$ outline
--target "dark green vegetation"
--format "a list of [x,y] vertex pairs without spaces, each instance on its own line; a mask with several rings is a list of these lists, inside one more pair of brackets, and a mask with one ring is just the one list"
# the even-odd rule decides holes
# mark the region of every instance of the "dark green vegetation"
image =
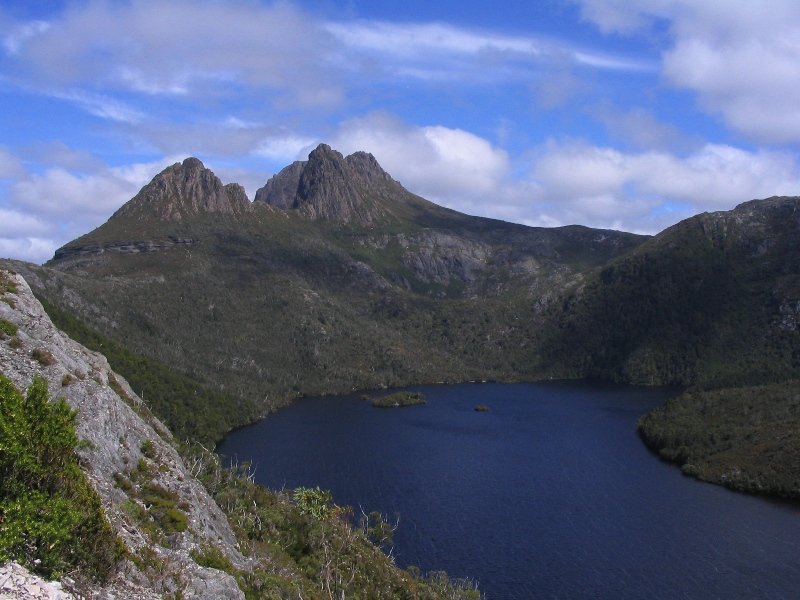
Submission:
[[700,215],[679,223],[602,268],[581,287],[565,295],[562,311],[551,325],[541,353],[555,374],[568,377],[595,377],[648,385],[675,384],[706,389],[783,381],[800,377],[800,264],[796,258],[800,253],[800,198],[775,198],[746,203],[729,212]]
[[124,547],[107,523],[100,501],[80,467],[75,451],[78,441],[74,427],[75,414],[64,401],[49,403],[47,386],[43,379],[35,380],[24,397],[5,376],[0,375],[0,561],[14,560],[47,577],[53,577],[68,572],[92,579],[102,580],[108,577],[124,553]]
[[782,382],[800,378],[800,198],[790,197],[748,202],[731,211],[698,215],[651,238],[579,227],[533,228],[463,215],[432,204],[406,191],[363,152],[346,158],[322,145],[303,163],[295,163],[273,178],[249,205],[239,186],[225,185],[193,158],[165,170],[101,227],[61,248],[45,268],[13,262],[55,316],[72,335],[109,355],[110,361],[182,437],[211,440],[296,396],[431,383],[489,379],[503,381],[551,378],[599,378],[641,384],[672,384],[704,390]]
[[16,325],[10,322],[5,319],[0,318],[0,332],[7,336],[12,336],[16,335],[18,329]]
[[390,546],[392,529],[377,512],[355,518],[350,508],[335,505],[329,493],[317,488],[298,488],[292,495],[268,490],[251,482],[246,464],[231,470],[220,469],[218,457],[198,447],[187,451],[187,460],[195,466],[200,478],[226,513],[245,553],[261,565],[250,572],[238,571],[227,559],[212,547],[203,548],[193,554],[198,563],[221,569],[234,576],[247,598],[295,598],[318,599],[342,597],[369,600],[376,598],[395,599],[426,599],[479,600],[480,594],[470,582],[450,579],[440,571],[423,578],[418,570],[401,571],[378,546]]
[[[148,406],[169,428],[180,439],[190,439],[204,444],[215,443],[228,431],[237,425],[256,418],[263,409],[253,397],[241,398],[223,393],[151,358],[131,352],[123,344],[115,342],[101,335],[71,314],[40,297],[41,302],[54,324],[76,341],[93,350],[103,353],[115,370],[126,378],[132,387],[146,402]],[[121,390],[116,390],[121,397],[125,397]]]
[[422,405],[426,403],[424,393],[401,391],[372,399],[371,403],[373,407],[387,408],[402,407],[418,405]]
[[680,464],[684,473],[738,490],[753,493],[764,493],[800,500],[800,383],[796,382],[702,392],[687,392],[640,419],[639,431],[646,443],[664,458]]
[[166,489],[154,480],[158,467],[155,456],[148,456],[143,447],[142,451],[145,455],[134,468],[124,473],[116,473],[114,477],[115,485],[125,491],[129,498],[124,505],[125,511],[149,537],[151,541],[163,546],[169,546],[169,535],[187,530],[188,525],[187,508],[179,503],[177,493]]

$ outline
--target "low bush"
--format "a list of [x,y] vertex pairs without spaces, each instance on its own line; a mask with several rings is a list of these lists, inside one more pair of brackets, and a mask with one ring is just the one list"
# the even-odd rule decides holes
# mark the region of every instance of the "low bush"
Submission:
[[43,366],[50,366],[54,364],[56,360],[52,353],[46,349],[40,348],[36,348],[31,351],[31,357],[38,362]]
[[8,336],[13,336],[17,334],[18,329],[17,325],[5,319],[0,318],[0,332]]
[[125,552],[124,546],[107,523],[99,498],[80,469],[75,449],[79,442],[74,428],[75,414],[63,400],[49,402],[46,382],[42,379],[35,379],[24,397],[5,376],[0,375],[0,524],[0,562],[14,560],[47,577],[56,577],[64,572],[76,570],[92,579],[103,580],[110,574]]

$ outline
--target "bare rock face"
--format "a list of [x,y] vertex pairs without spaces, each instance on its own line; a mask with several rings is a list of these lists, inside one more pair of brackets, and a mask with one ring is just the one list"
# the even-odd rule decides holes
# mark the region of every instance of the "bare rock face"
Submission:
[[[73,341],[55,327],[20,275],[7,273],[16,286],[16,293],[7,293],[0,305],[0,317],[19,326],[16,336],[0,340],[0,371],[24,391],[36,376],[45,377],[53,398],[62,397],[78,412],[76,427],[79,438],[87,442],[79,451],[81,462],[102,501],[107,517],[134,557],[147,560],[127,561],[107,589],[97,591],[97,597],[120,598],[152,598],[168,594],[197,599],[244,598],[233,577],[224,572],[199,566],[191,556],[192,550],[212,546],[220,550],[239,569],[249,564],[239,551],[236,539],[225,516],[200,482],[194,478],[171,442],[172,435],[150,412],[124,379],[113,372],[105,358]],[[185,520],[185,527],[154,533],[141,525],[149,509],[140,492],[145,488],[170,498]]]
[[74,595],[63,590],[60,582],[53,582],[47,581],[31,573],[19,564],[11,562],[0,566],[0,600],[14,599],[35,600],[76,600]]
[[409,193],[386,173],[371,154],[358,152],[346,157],[322,143],[309,156],[308,161],[293,163],[274,176],[256,193],[255,200],[282,209],[293,209],[310,218],[345,223],[351,223],[367,225],[392,212],[391,202]]
[[250,205],[243,187],[237,184],[223,185],[220,179],[198,159],[190,157],[169,167],[160,173],[131,200],[120,208],[112,217],[133,216],[152,216],[154,212],[162,219],[168,221],[179,221],[187,217],[207,212],[234,215],[241,214],[249,210]]
[[426,231],[418,235],[407,238],[402,234],[397,235],[401,245],[404,249],[403,258],[404,265],[421,281],[438,283],[444,285],[455,279],[468,283],[473,282],[480,273],[486,269],[492,248],[486,245],[442,232]]

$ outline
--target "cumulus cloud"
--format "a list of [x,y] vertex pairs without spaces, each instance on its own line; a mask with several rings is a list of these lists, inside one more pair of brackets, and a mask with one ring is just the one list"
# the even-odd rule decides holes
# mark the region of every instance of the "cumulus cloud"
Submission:
[[[376,113],[345,123],[331,143],[345,153],[363,149],[373,153],[384,168],[410,191],[468,214],[487,216],[538,226],[578,224],[653,234],[683,218],[705,211],[726,210],[743,201],[777,195],[794,195],[800,187],[797,157],[791,153],[762,150],[750,151],[724,144],[694,143],[687,153],[677,153],[667,148],[625,151],[580,140],[551,140],[534,149],[520,164],[513,164],[506,152],[471,132],[439,126],[421,127],[410,125],[387,113]],[[646,114],[634,113],[629,119],[652,125],[655,132],[663,126]],[[527,169],[527,177],[518,175]]]
[[40,264],[50,259],[58,247],[51,239],[46,239],[34,237],[22,237],[18,238],[6,237],[0,237],[0,256]]
[[673,43],[663,54],[663,75],[674,85],[696,91],[704,109],[723,118],[729,126],[759,142],[787,143],[800,141],[800,88],[795,84],[800,78],[800,6],[795,0],[771,0],[767,2],[720,2],[713,0],[678,0],[670,3],[659,0],[644,0],[634,3],[617,0],[582,0],[582,14],[604,30],[634,34],[645,31],[655,23],[666,23]]
[[439,126],[411,126],[386,113],[373,113],[365,117],[345,122],[331,143],[347,154],[361,149],[371,152],[386,170],[412,191],[425,197],[448,204],[461,197],[487,194],[499,186],[509,169],[509,158],[505,151],[495,147],[488,141],[467,131]]
[[787,153],[760,151],[748,151],[725,145],[707,144],[685,157],[662,151],[635,152],[627,153],[611,148],[595,146],[585,142],[561,142],[551,141],[541,148],[532,165],[531,176],[536,185],[532,203],[548,222],[575,223],[653,233],[678,220],[698,212],[728,209],[739,202],[776,195],[793,195],[800,186],[796,157]]
[[110,171],[103,173],[86,175],[73,173],[61,167],[48,168],[43,174],[34,174],[16,183],[11,190],[12,202],[17,206],[23,206],[34,213],[52,218],[59,217],[70,219],[76,214],[81,214],[81,219],[106,216],[138,191],[134,183],[119,176]]
[[13,238],[18,236],[39,235],[49,233],[54,228],[37,217],[27,213],[23,213],[15,210],[11,210],[0,207],[0,220],[3,224],[3,234],[9,238]]

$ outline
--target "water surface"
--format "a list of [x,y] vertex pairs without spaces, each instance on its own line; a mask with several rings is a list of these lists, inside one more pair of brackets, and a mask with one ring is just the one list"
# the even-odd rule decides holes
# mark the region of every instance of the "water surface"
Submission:
[[[428,405],[398,409],[377,409],[357,396],[302,400],[257,424],[234,432],[219,447],[220,453],[256,464],[256,481],[271,487],[318,486],[332,490],[336,502],[400,517],[393,552],[400,566],[416,565],[425,570],[443,569],[453,576],[474,577],[489,600],[520,598],[690,598],[796,598],[800,587],[800,508],[735,493],[682,476],[679,469],[661,462],[643,446],[636,432],[636,418],[669,396],[668,391],[603,385],[549,383],[462,385],[410,388],[425,393]],[[488,414],[473,411],[479,402],[490,406]]]

